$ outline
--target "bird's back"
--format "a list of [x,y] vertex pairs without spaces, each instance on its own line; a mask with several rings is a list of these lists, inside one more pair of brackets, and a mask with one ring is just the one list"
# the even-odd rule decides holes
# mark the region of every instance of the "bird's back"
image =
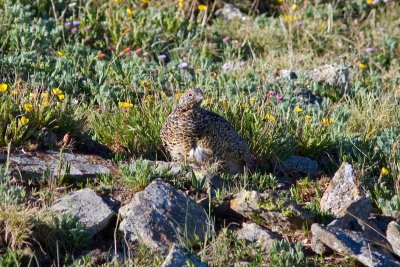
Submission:
[[254,160],[250,150],[244,139],[240,136],[231,123],[221,116],[213,112],[202,109],[199,113],[200,121],[203,121],[202,133],[201,137],[198,141],[199,145],[207,147],[214,152],[215,157],[224,161],[228,169],[232,170],[233,173],[238,172],[237,169],[242,169],[245,164],[250,169],[254,169]]

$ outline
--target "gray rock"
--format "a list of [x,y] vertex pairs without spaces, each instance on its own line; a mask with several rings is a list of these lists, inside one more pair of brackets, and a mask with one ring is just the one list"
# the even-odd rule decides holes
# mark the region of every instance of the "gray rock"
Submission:
[[386,232],[387,239],[391,245],[393,250],[396,255],[400,257],[400,224],[397,223],[393,221],[388,225],[387,234]]
[[332,86],[336,87],[340,87],[342,95],[348,92],[349,88],[350,79],[349,78],[349,72],[348,68],[342,65],[331,64],[327,64],[313,70],[305,72],[305,76],[314,80],[318,82],[324,82]]
[[168,255],[167,256],[161,266],[162,267],[187,267],[191,266],[200,267],[204,267],[208,266],[208,265],[200,261],[195,255],[191,254],[185,249],[175,244],[171,247],[171,248]]
[[[400,263],[394,259],[392,255],[379,246],[375,246],[373,242],[371,242],[364,237],[362,233],[334,227],[325,227],[316,223],[314,223],[311,228],[312,235],[313,237],[312,242],[320,242],[340,254],[353,257],[366,266],[400,266]],[[315,250],[318,254],[321,251]],[[315,248],[314,244],[311,248]]]
[[269,238],[272,239],[276,239],[276,234],[273,233],[265,229],[254,223],[246,223],[244,222],[241,229],[237,232],[237,238],[240,239],[244,239],[254,243],[261,239],[263,237]]
[[254,223],[243,223],[243,227],[237,232],[237,238],[240,239],[244,239],[250,241],[248,242],[256,243],[267,253],[265,254],[269,254],[269,252],[272,247],[273,242],[278,239],[278,236],[274,233],[262,228],[256,224]]
[[297,205],[294,201],[287,199],[281,199],[276,192],[265,192],[260,194],[255,191],[242,191],[234,196],[234,197],[230,202],[230,209],[244,217],[248,218],[260,225],[274,232],[282,233],[293,232],[300,229],[305,225],[311,225],[314,219],[311,213]]
[[[15,177],[25,179],[37,179],[41,177],[45,171],[49,170],[53,176],[57,176],[58,168],[59,168],[60,156],[59,152],[55,151],[47,151],[45,152],[37,152],[23,153],[21,152],[12,154],[10,159],[11,163],[12,175]],[[114,166],[109,162],[97,156],[90,155],[74,154],[65,152],[62,156],[63,160],[63,166],[61,170],[61,175],[66,174],[66,170],[67,162],[70,166],[70,170],[69,174],[74,181],[86,181],[87,178],[92,178],[96,177],[96,174],[107,174],[114,171]],[[5,156],[0,157],[0,165],[5,163]]]
[[332,254],[332,249],[331,249],[322,242],[319,240],[317,236],[313,235],[311,238],[311,249],[316,253],[320,255],[325,255]]
[[181,191],[176,189],[171,185],[159,179],[157,179],[147,186],[145,190],[137,193],[132,201],[123,221],[122,222],[119,229],[124,232],[128,240],[132,242],[140,241],[149,247],[153,249],[161,251],[165,256],[174,243],[178,243],[184,239],[189,242],[194,241],[196,235],[199,240],[204,240],[207,226],[207,217],[204,209],[192,199],[188,197]]
[[292,155],[287,159],[283,161],[283,171],[288,173],[299,172],[303,173],[312,174],[316,173],[318,170],[318,166],[317,162],[308,158],[304,157],[296,156]]
[[[373,243],[378,246],[383,247],[389,248],[391,246],[386,239],[385,234],[380,229],[375,218],[370,218],[366,220],[356,220],[352,218],[344,216],[334,220],[327,227],[333,228],[337,228],[355,231],[357,232],[361,232],[364,238],[368,240],[371,243]],[[318,244],[316,243],[312,245],[316,247],[314,251],[318,251]],[[323,252],[318,254],[324,254]]]
[[233,5],[228,3],[224,3],[224,6],[220,9],[216,11],[216,15],[219,16],[223,17],[226,20],[240,19],[244,18],[244,16],[240,10],[236,7]]
[[351,164],[344,162],[331,180],[321,199],[320,204],[322,210],[331,212],[334,216],[343,218],[342,222],[350,222],[356,220],[367,220],[370,214],[372,207],[370,199],[365,196],[364,192],[360,189],[353,172]]
[[371,217],[366,221],[362,220],[358,220],[357,223],[361,226],[363,234],[367,239],[376,244],[378,244],[383,247],[390,247],[390,243],[388,241],[385,236],[386,230],[388,226],[389,223],[386,224],[386,227],[384,227],[384,221],[382,221],[382,218],[376,217]]
[[88,235],[92,237],[99,232],[108,226],[110,222],[114,215],[114,213],[106,203],[91,189],[86,188],[81,190],[72,192],[67,195],[60,198],[55,201],[50,209],[57,214],[70,214],[72,215],[85,225]]

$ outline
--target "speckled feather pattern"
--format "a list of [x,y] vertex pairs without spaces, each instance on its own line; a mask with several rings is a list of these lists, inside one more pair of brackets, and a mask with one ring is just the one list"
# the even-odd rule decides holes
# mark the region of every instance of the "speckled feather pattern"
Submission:
[[165,123],[162,128],[160,133],[163,144],[166,147],[174,161],[182,162],[186,160],[199,165],[207,165],[215,163],[221,166],[221,169],[232,174],[242,172],[245,165],[251,170],[256,166],[251,152],[243,138],[239,135],[230,123],[218,114],[204,109],[200,107],[202,99],[202,92],[198,89],[188,89],[182,97],[178,105],[167,118]]

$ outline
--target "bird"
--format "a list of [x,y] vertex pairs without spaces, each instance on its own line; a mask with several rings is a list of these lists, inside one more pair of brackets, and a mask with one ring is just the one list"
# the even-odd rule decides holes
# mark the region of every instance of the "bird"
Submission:
[[163,146],[167,149],[173,161],[182,162],[189,162],[201,167],[217,166],[217,170],[234,175],[242,173],[246,170],[253,172],[256,164],[253,156],[247,144],[234,128],[231,123],[221,116],[215,113],[200,107],[205,96],[200,88],[188,88],[180,98],[178,103],[171,113],[167,116],[166,120],[161,129],[160,134]]

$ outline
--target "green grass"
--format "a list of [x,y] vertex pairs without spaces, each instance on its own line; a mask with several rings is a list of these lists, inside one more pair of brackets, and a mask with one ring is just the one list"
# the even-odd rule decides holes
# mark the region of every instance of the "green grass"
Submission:
[[[0,152],[7,147],[33,149],[40,140],[40,130],[45,127],[57,134],[59,142],[67,132],[75,140],[90,138],[113,150],[115,161],[134,159],[169,160],[169,155],[162,146],[159,134],[162,125],[183,91],[189,87],[200,87],[205,95],[204,108],[214,111],[228,119],[249,144],[257,159],[259,168],[252,178],[241,176],[236,180],[224,176],[230,186],[218,191],[212,203],[219,203],[234,193],[251,185],[256,191],[277,190],[279,183],[278,169],[284,159],[292,155],[305,156],[317,161],[323,176],[331,176],[343,160],[351,163],[364,188],[369,191],[375,205],[385,214],[399,215],[398,199],[400,167],[400,46],[399,3],[391,1],[374,5],[362,0],[340,1],[269,1],[252,7],[253,1],[234,1],[243,11],[252,13],[243,20],[227,21],[209,14],[216,11],[210,1],[206,12],[198,12],[196,2],[186,1],[182,10],[176,1],[150,1],[149,5],[141,1],[78,1],[75,6],[64,0],[17,1],[0,0]],[[0,168],[0,222],[12,228],[0,260],[8,263],[20,260],[21,249],[29,248],[35,251],[35,233],[42,229],[51,229],[51,240],[58,242],[73,263],[79,253],[70,247],[81,240],[50,219],[39,219],[28,212],[27,201],[34,199],[41,203],[39,211],[51,204],[58,184],[46,176],[36,185],[13,180]],[[128,189],[141,190],[160,174],[182,190],[204,197],[206,190],[201,184],[168,172],[155,173],[141,160],[135,164],[121,166],[121,176],[99,176],[95,182],[70,185],[66,191],[82,187],[95,187],[101,195]],[[217,266],[250,258],[255,264],[263,261],[261,255],[254,255],[232,236],[226,235],[221,243],[212,245],[218,253],[207,252],[207,258]],[[326,63],[347,65],[350,72],[350,92],[342,96],[338,86],[314,82],[302,74]],[[295,176],[298,182],[291,187],[292,199],[314,212],[321,221],[329,221],[329,216],[319,210],[319,200],[323,192],[320,182]],[[306,87],[321,99],[320,103],[301,105],[295,91],[300,85]],[[280,69],[294,70],[299,75],[297,80],[275,79],[274,74]],[[143,262],[129,261],[134,265],[154,265],[148,255],[141,255]],[[38,242],[55,261],[54,251],[47,247],[45,239]],[[225,70],[228,62],[243,62],[240,68]],[[231,255],[224,255],[232,247],[244,249],[243,255],[236,251]],[[189,66],[182,70],[177,66],[185,61]],[[26,225],[18,236],[19,225]],[[167,55],[165,62],[158,55]],[[6,236],[1,231],[0,242]]]

